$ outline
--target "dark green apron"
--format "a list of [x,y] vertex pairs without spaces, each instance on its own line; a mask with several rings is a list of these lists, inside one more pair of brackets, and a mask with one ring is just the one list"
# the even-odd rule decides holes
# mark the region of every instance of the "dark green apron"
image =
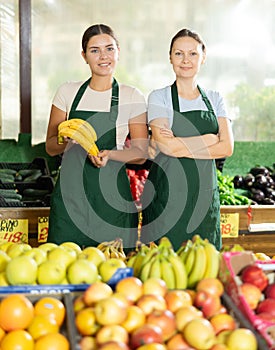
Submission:
[[[220,218],[220,206],[215,163],[214,160],[193,159],[183,157],[179,158],[171,157],[159,152],[153,163],[142,195],[143,219],[141,238],[143,242],[157,241],[164,235],[170,239],[175,249],[179,248],[182,243],[192,238],[194,234],[199,234],[202,238],[206,238],[215,245],[217,249],[221,249]],[[176,82],[171,87],[174,114],[173,118],[172,131],[176,137],[185,137],[196,136],[210,133],[217,134],[218,130],[218,122],[210,102],[202,89],[198,87],[203,100],[207,107],[208,111],[198,110],[180,112]]]
[[[48,242],[53,242],[59,244],[65,241],[71,241],[83,246],[94,246],[103,241],[109,241],[119,237],[123,238],[124,247],[134,247],[137,239],[138,213],[130,191],[130,187],[124,163],[109,160],[106,166],[101,168],[95,167],[87,157],[86,151],[78,144],[74,144],[63,154],[61,170],[51,200],[49,224]],[[77,106],[89,84],[89,78],[80,88],[75,97],[69,115],[69,119],[78,118],[88,121],[94,128],[97,134],[97,145],[100,150],[104,149],[109,150],[116,149],[116,122],[118,113],[119,93],[119,87],[115,79],[112,88],[111,112],[100,112],[76,110]]]

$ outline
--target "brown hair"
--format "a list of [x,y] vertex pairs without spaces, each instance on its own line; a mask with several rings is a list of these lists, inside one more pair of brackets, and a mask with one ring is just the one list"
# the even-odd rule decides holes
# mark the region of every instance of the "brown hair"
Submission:
[[203,52],[205,52],[206,48],[204,43],[202,39],[199,34],[194,31],[193,31],[189,29],[185,28],[181,30],[172,38],[169,51],[169,55],[171,55],[172,50],[174,43],[178,38],[185,37],[190,37],[197,41],[197,42],[201,44]]
[[91,37],[96,36],[94,35],[106,34],[110,35],[115,41],[117,46],[119,47],[119,43],[112,29],[108,26],[104,24],[95,24],[86,29],[86,30],[83,35],[82,40],[82,49],[84,53],[86,53],[88,41],[89,41]]

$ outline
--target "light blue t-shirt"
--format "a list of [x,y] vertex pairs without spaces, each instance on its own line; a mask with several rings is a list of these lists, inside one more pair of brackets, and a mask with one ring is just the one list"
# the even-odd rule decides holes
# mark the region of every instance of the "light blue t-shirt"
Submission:
[[[153,90],[149,95],[148,100],[148,120],[149,124],[153,119],[164,117],[169,119],[170,127],[172,126],[173,118],[173,109],[171,91],[171,86],[167,86],[160,89]],[[208,98],[217,117],[228,117],[223,97],[217,91],[211,90],[207,90],[203,88],[203,90]],[[180,112],[185,112],[195,110],[207,110],[207,107],[203,100],[200,94],[196,99],[190,100],[184,99],[179,96],[179,102]]]

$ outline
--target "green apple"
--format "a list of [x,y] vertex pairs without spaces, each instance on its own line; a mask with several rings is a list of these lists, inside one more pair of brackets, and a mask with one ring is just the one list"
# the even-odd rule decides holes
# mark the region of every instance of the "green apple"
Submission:
[[9,285],[6,275],[5,271],[4,271],[0,273],[0,286],[9,286]]
[[8,242],[6,241],[0,244],[0,250],[4,251],[6,252],[9,247],[14,244],[17,244],[13,242]]
[[15,257],[19,256],[25,252],[32,249],[31,245],[30,245],[26,243],[17,243],[10,245],[7,249],[7,253],[11,258],[15,258]]
[[70,242],[64,242],[59,246],[75,250],[77,254],[77,255],[81,253],[82,251],[81,247],[77,244],[74,242],[68,241]]
[[66,268],[74,261],[76,260],[77,256],[76,251],[72,249],[68,248],[64,248],[64,247],[59,246],[55,248],[48,252],[48,260],[58,262],[59,264],[63,264],[65,267]]
[[125,268],[127,267],[125,263],[120,259],[114,258],[110,258],[103,262],[98,266],[98,270],[103,282],[108,282],[117,270],[119,268]]
[[91,247],[87,247],[82,250],[82,253],[79,254],[78,258],[82,259],[86,259],[93,262],[97,267],[98,267],[101,262],[106,261],[106,258],[104,254],[101,250],[96,247],[95,247],[89,246]]
[[33,247],[31,250],[27,250],[29,251],[23,253],[22,255],[26,256],[30,256],[31,257],[36,261],[37,265],[39,265],[43,262],[47,260],[47,253],[43,250],[37,247]]
[[95,264],[92,262],[88,260],[82,259],[77,259],[68,266],[67,271],[67,278],[69,282],[69,283],[74,284],[91,284],[97,281],[98,275],[98,270]]
[[20,255],[21,256],[17,256],[9,261],[6,267],[6,274],[7,280],[10,285],[22,285],[26,284],[28,285],[32,285],[36,283],[37,271],[37,265],[34,259],[28,256]]
[[58,247],[58,245],[54,243],[50,242],[45,242],[47,243],[44,243],[38,246],[38,248],[44,250],[48,255],[48,252],[57,247]]
[[7,253],[4,251],[0,250],[0,272],[1,272],[5,271],[7,263],[11,260],[11,256],[10,258]]
[[44,262],[43,262],[38,266],[37,277],[37,283],[42,285],[51,284],[61,284],[64,280],[66,277],[66,267],[58,262],[56,261],[48,260]]

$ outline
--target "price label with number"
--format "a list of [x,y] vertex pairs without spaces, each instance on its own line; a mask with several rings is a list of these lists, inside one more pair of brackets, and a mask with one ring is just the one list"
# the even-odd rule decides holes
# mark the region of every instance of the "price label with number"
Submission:
[[220,218],[220,222],[222,237],[238,237],[239,225],[239,213],[227,214],[223,213]]
[[49,218],[47,217],[38,217],[38,243],[45,243],[47,241],[48,233],[48,226]]
[[28,243],[28,220],[26,219],[2,219],[4,220],[0,220],[0,242],[4,242],[23,243]]

